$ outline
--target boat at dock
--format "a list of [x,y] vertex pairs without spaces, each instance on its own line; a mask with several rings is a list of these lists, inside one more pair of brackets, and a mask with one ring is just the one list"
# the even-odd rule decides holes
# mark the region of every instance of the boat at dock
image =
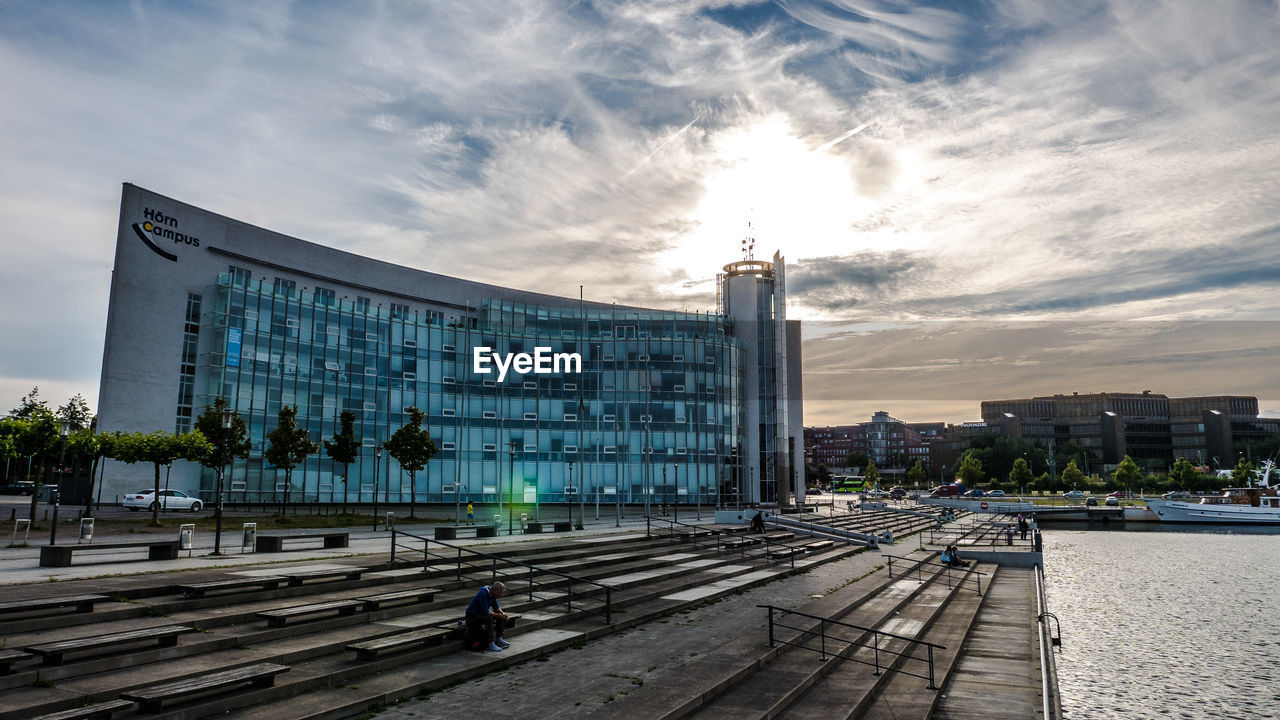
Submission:
[[1180,523],[1251,525],[1280,525],[1280,492],[1268,483],[1275,464],[1269,461],[1264,463],[1260,487],[1228,488],[1223,494],[1203,497],[1196,502],[1167,499],[1142,499],[1161,522]]

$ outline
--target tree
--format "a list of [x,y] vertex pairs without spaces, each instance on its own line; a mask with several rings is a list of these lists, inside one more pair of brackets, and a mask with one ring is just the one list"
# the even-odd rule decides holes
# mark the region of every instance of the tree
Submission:
[[291,476],[294,468],[306,460],[309,455],[319,450],[319,445],[311,441],[305,428],[299,427],[296,422],[297,406],[284,406],[279,410],[277,427],[268,434],[268,445],[263,457],[272,465],[285,471],[285,490],[279,514],[284,515],[291,489]]
[[212,406],[207,406],[195,422],[195,427],[210,443],[211,451],[200,459],[201,464],[215,472],[216,482],[214,501],[216,521],[214,555],[220,554],[220,538],[222,523],[222,497],[227,466],[235,458],[247,458],[252,445],[248,437],[247,423],[237,412],[230,413],[229,427],[223,427],[223,415],[227,410],[228,404],[225,398],[218,396]]
[[984,481],[986,476],[983,470],[983,465],[973,450],[968,450],[962,457],[955,473],[958,480],[970,488],[976,487],[977,484]]
[[113,441],[114,459],[129,464],[148,461],[154,465],[154,501],[151,505],[153,526],[160,527],[159,514],[162,501],[160,494],[160,470],[162,466],[168,466],[178,459],[199,461],[212,451],[212,445],[198,430],[178,435],[164,431],[148,433],[119,433]]
[[847,467],[859,469],[866,467],[871,462],[870,458],[866,453],[858,452],[850,452],[846,457],[846,463]]
[[345,410],[339,414],[340,430],[334,436],[332,441],[323,441],[324,452],[334,461],[343,465],[342,481],[344,486],[342,512],[346,514],[349,487],[348,483],[349,465],[357,460],[361,444],[361,440],[354,435],[354,424],[356,417],[353,411]]
[[73,431],[89,428],[93,419],[92,413],[87,403],[81,394],[77,393],[64,405],[58,408],[56,416],[59,421],[69,422]]
[[19,406],[10,411],[10,416],[17,419],[31,419],[33,415],[41,411],[49,412],[48,403],[39,397],[39,389],[36,385],[28,394],[22,397]]
[[[29,459],[29,467],[36,457],[40,458],[41,473],[35,474],[35,487],[32,493],[30,505],[30,517],[33,524],[35,522],[39,489],[44,480],[44,476],[52,471],[48,458],[49,453],[60,445],[59,429],[52,412],[43,404],[29,406],[16,444],[19,455]],[[37,394],[34,388],[30,397]]]
[[1020,493],[1021,489],[1030,485],[1034,476],[1026,460],[1020,457],[1015,459],[1011,470],[1008,477],[1010,482],[1019,488]]
[[1077,464],[1075,459],[1070,459],[1060,476],[1063,485],[1077,490],[1079,486],[1084,480],[1084,476]]
[[410,417],[403,427],[396,431],[384,445],[389,455],[397,461],[403,471],[409,472],[411,479],[411,509],[410,518],[415,518],[416,500],[416,472],[423,470],[428,461],[438,453],[438,449],[432,440],[428,431],[421,428],[421,424],[425,417],[424,413],[416,407],[409,407],[404,411]]
[[869,461],[866,466],[864,472],[865,483],[864,487],[868,485],[873,488],[877,488],[882,476],[874,462]]
[[110,441],[98,434],[91,428],[86,426],[70,435],[68,439],[68,448],[76,458],[87,456],[91,459],[89,478],[90,482],[87,495],[85,514],[91,515],[94,480],[94,476],[102,454],[102,443]]
[[1254,465],[1241,457],[1231,472],[1231,481],[1234,487],[1251,487],[1256,479],[1257,475]]
[[926,479],[926,471],[921,460],[917,459],[910,469],[906,473],[905,479],[915,487],[919,487]]
[[1200,478],[1200,474],[1188,459],[1182,458],[1175,462],[1169,474],[1169,479],[1180,489],[1186,491],[1194,489],[1199,483]]
[[1134,461],[1127,454],[1117,466],[1113,474],[1113,479],[1120,488],[1131,491],[1142,480],[1142,472]]

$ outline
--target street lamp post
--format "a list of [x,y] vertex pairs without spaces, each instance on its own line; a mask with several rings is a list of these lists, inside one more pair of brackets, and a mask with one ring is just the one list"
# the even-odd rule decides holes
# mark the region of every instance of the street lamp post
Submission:
[[[514,456],[516,448],[516,441],[513,440],[509,442],[509,449],[510,471],[508,485],[513,497],[509,497],[507,505],[509,518],[508,529],[508,536],[513,535],[513,520],[514,468]],[[501,501],[500,499],[499,513],[500,515]],[[501,497],[501,487],[499,487],[500,495]]]
[[375,473],[373,491],[373,530],[376,531],[378,522],[378,495],[379,473],[383,448],[381,444],[375,446]]
[[217,473],[217,480],[215,492],[215,543],[212,555],[220,555],[220,542],[222,529],[223,509],[223,490],[226,471],[226,459],[227,449],[231,442],[231,433],[233,414],[231,408],[223,407],[221,414],[221,422],[222,434],[220,451],[224,453],[223,462],[219,467]]
[[571,460],[568,464],[568,469],[569,481],[566,487],[566,499],[568,506],[571,527],[573,525],[574,519],[572,498],[568,496],[574,492],[573,479],[573,463]]
[[53,490],[52,497],[54,506],[50,537],[50,545],[56,545],[56,534],[58,518],[58,511],[60,503],[60,495],[61,485],[65,478],[65,454],[68,437],[70,433],[71,423],[65,420],[61,422],[60,433],[62,440],[59,469],[59,482],[58,487]]

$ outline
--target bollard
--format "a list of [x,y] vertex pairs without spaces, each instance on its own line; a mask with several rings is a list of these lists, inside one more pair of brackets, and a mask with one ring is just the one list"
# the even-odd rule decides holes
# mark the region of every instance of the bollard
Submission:
[[389,530],[394,529],[395,516],[394,512],[387,512],[386,515],[385,525],[384,529]]
[[240,551],[243,555],[246,547],[250,548],[250,552],[256,552],[256,522],[254,523],[243,523],[242,534],[242,542]]

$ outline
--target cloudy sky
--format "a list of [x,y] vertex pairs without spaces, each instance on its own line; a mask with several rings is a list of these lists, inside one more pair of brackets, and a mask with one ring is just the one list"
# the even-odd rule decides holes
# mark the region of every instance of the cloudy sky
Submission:
[[864,420],[876,409],[915,421],[977,419],[980,400],[1066,392],[1154,390],[1172,395],[1232,393],[1258,395],[1266,414],[1280,415],[1280,13],[1276,0],[1098,1],[680,0],[307,3],[0,1],[0,299],[0,409],[8,409],[34,383],[55,403],[78,391],[95,403],[120,186],[125,181],[274,230],[402,264],[495,283],[591,299],[686,309],[713,307],[715,271],[736,255],[749,221],[763,256],[779,248],[789,260],[790,315],[806,319],[806,421],[812,425]]

